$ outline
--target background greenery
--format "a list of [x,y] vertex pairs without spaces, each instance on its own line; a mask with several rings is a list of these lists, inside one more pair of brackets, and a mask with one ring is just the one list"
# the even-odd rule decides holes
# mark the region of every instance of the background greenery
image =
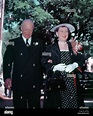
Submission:
[[[67,22],[72,24],[75,26],[76,30],[72,36],[74,37],[83,43],[85,46],[88,46],[90,40],[93,40],[93,0],[6,0],[5,3],[4,22],[4,26],[3,45],[3,53],[4,53],[7,41],[10,39],[12,39],[20,35],[20,25],[23,20],[27,18],[29,18],[33,20],[35,24],[35,26],[34,35],[41,38],[42,40],[43,38],[46,43],[50,43],[53,39],[54,38],[53,35],[49,30],[54,26],[61,23]],[[85,47],[87,48],[89,47]]]

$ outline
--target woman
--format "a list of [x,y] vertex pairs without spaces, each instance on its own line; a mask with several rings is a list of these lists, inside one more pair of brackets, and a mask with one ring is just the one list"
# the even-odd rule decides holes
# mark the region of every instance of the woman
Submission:
[[43,106],[45,108],[77,108],[81,106],[84,106],[84,102],[83,101],[81,87],[79,84],[79,82],[78,73],[82,73],[83,72],[79,72],[78,67],[81,67],[82,69],[84,61],[83,56],[81,53],[77,53],[77,54],[73,51],[72,47],[71,42],[68,41],[69,39],[70,34],[75,31],[75,27],[74,29],[73,25],[66,23],[62,24],[60,24],[50,30],[52,31],[50,32],[54,32],[56,35],[58,39],[57,38],[57,42],[55,42],[47,47],[45,51],[42,55],[42,61],[41,59],[42,64],[46,69],[46,76],[47,74],[45,89],[44,103]]

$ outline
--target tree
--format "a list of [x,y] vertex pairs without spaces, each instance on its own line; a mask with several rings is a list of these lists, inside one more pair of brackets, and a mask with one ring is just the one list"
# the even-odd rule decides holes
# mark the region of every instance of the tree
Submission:
[[[36,35],[42,39],[45,39],[46,41],[50,40],[51,36],[50,32],[49,31],[53,26],[58,24],[61,23],[68,22],[74,25],[76,29],[74,36],[79,40],[81,41],[90,40],[93,35],[92,33],[93,31],[93,26],[92,24],[93,20],[92,16],[93,6],[93,1],[91,0],[12,0],[6,0],[5,3],[5,8],[4,25],[4,29],[6,29],[12,34],[16,33],[15,32],[13,29],[13,25],[17,24],[19,27],[21,23],[25,18],[29,18],[33,20],[34,20],[36,28],[35,29],[35,35]],[[19,35],[20,29],[19,32],[14,35],[20,36]]]

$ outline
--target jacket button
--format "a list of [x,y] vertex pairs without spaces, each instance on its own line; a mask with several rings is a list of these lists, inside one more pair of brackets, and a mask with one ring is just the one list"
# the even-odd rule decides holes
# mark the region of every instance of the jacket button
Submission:
[[47,97],[46,95],[45,99],[49,98]]
[[57,108],[60,109],[60,107]]
[[32,65],[35,66],[35,64]]
[[21,95],[20,99],[24,98],[22,97]]
[[33,88],[35,88],[35,85],[33,85]]
[[7,65],[10,66],[10,64]]
[[20,77],[24,76],[22,75],[22,73]]
[[19,55],[24,55],[22,53]]
[[60,88],[60,85],[58,85],[58,88]]

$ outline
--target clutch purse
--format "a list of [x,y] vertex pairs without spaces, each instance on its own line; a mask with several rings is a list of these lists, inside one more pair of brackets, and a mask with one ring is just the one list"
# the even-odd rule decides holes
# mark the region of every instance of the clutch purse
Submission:
[[62,91],[66,90],[66,85],[64,80],[62,79],[64,78],[48,78],[46,85],[46,90],[49,91]]

